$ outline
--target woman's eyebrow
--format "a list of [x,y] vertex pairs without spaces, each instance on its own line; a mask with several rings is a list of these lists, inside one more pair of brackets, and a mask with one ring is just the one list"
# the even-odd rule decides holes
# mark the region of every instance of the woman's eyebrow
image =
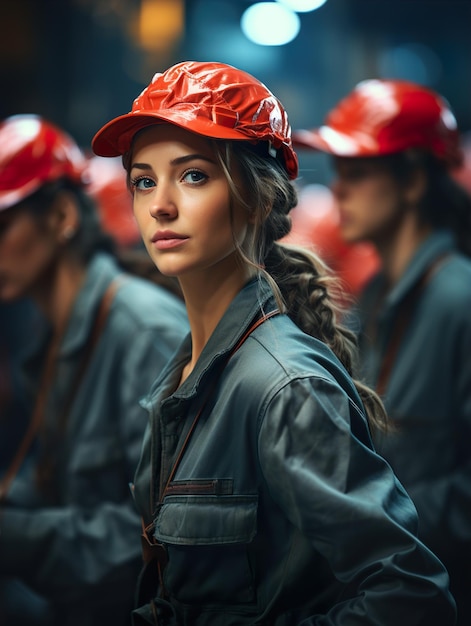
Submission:
[[206,161],[210,163],[214,163],[214,160],[206,155],[197,153],[193,154],[190,154],[175,158],[171,162],[172,165],[176,165],[188,162],[194,160],[202,160]]
[[[203,154],[196,153],[182,156],[171,160],[170,163],[173,166],[182,164],[196,160],[203,160],[214,165],[215,161],[213,159]],[[131,168],[134,168],[146,171],[147,170],[151,170],[152,168],[149,164],[136,162],[137,163],[132,163]]]
[[145,171],[151,170],[152,169],[151,166],[145,163],[132,163],[131,165],[131,169],[137,169]]

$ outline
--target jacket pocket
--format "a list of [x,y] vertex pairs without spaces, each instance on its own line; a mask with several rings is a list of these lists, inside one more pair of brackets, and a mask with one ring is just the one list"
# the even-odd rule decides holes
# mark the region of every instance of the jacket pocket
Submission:
[[220,545],[240,543],[249,543],[254,538],[256,531],[258,497],[250,495],[212,496],[172,496],[166,498],[156,521],[155,536],[159,542],[180,545]]
[[254,573],[252,568],[249,548],[256,535],[258,495],[190,496],[167,496],[156,520],[155,533],[156,539],[167,546],[169,560],[164,573],[165,584],[168,591],[181,602],[200,605],[252,603],[255,597],[254,584]]

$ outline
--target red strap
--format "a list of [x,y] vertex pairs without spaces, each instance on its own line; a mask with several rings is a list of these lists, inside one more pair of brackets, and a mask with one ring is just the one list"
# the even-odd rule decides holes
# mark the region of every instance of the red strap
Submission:
[[[159,567],[163,569],[166,563],[166,555],[165,548],[155,540],[153,535],[154,525],[153,521],[146,527],[143,517],[141,518],[142,528],[142,549],[144,562],[146,563],[153,559],[157,559],[159,563]],[[155,511],[163,500],[166,494],[168,488],[174,477],[178,467],[188,446],[191,437],[195,430],[198,421],[214,388],[217,381],[217,376],[213,381],[210,391],[205,398],[196,415],[185,438],[167,479],[164,488],[159,497],[159,501],[154,509]],[[239,341],[232,350],[229,355],[228,361],[256,328],[268,319],[280,313],[277,308],[256,320]]]
[[[188,445],[190,439],[196,427],[196,425],[209,398],[209,394],[208,394],[202,404],[193,421],[187,434],[166,482],[164,489],[159,499],[159,503],[162,501],[180,463],[184,453]],[[255,322],[251,326],[235,346],[230,353],[228,361],[246,340],[254,330],[268,319],[278,314],[280,310],[276,309],[264,315]],[[211,387],[211,391],[213,390],[218,378],[215,378]]]

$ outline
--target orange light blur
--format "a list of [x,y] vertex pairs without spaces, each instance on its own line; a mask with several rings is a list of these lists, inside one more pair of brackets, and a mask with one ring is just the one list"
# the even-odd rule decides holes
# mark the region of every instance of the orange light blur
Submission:
[[184,25],[184,11],[183,0],[142,0],[139,18],[139,37],[140,45],[147,50],[158,51],[163,51],[172,46],[182,36]]

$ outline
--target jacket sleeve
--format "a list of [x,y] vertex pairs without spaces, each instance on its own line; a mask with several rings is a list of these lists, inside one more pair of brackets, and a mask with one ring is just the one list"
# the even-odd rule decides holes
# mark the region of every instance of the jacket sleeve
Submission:
[[272,495],[293,525],[309,538],[314,549],[325,557],[335,578],[354,590],[350,598],[338,603],[324,615],[315,615],[302,622],[303,626],[377,625],[390,626],[435,623],[450,626],[454,624],[454,603],[448,591],[448,576],[441,563],[416,537],[417,517],[412,503],[387,464],[368,445],[353,434],[356,430],[354,421],[362,418],[353,411],[351,401],[335,382],[321,378],[307,378],[294,381],[277,392],[268,406],[260,433],[260,456],[263,472]]
[[[93,467],[90,476],[74,474],[69,481],[69,490],[62,505],[58,507],[6,505],[0,513],[0,575],[17,576],[41,593],[54,600],[67,603],[90,593],[102,597],[112,589],[115,595],[120,586],[132,594],[135,577],[141,565],[140,530],[140,519],[129,488],[140,454],[143,436],[147,423],[147,413],[138,402],[149,390],[152,382],[169,357],[171,347],[162,336],[155,335],[155,329],[141,328],[138,333],[128,332],[115,341],[120,345],[119,351],[109,349],[109,374],[105,375],[105,363],[95,386],[111,397],[107,421],[115,431],[107,452],[103,450],[99,427],[90,444],[96,444],[95,449],[81,450],[80,455],[96,456],[96,464],[91,459],[86,467]],[[106,460],[106,466],[100,467],[100,455]]]

